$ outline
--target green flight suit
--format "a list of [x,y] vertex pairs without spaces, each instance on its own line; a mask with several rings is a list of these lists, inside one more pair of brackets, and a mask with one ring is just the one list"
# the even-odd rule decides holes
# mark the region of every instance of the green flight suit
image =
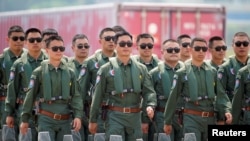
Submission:
[[[207,64],[208,63],[212,66],[218,71],[218,70],[220,66],[219,64],[219,66],[216,64],[211,60],[207,60]],[[226,59],[224,59],[222,64],[226,62]],[[215,111],[217,111],[216,107],[215,106]],[[217,83],[217,87],[219,87],[220,83],[219,86]],[[231,105],[230,103],[229,105]]]
[[[145,65],[146,66],[148,71],[152,70],[154,68],[158,65],[159,60],[157,56],[155,55],[153,55],[151,60],[150,63],[146,63],[141,59],[139,55],[135,55],[131,56],[133,57],[139,62]],[[155,130],[153,125],[151,121],[150,123],[149,119],[148,121],[143,121],[146,122],[147,122],[149,126],[149,129],[148,134],[143,134],[143,139],[144,141],[153,140]],[[146,116],[147,115],[142,115],[142,118]],[[143,101],[142,99],[142,103],[143,105]]]
[[239,69],[246,65],[247,62],[244,64],[238,61],[235,57],[236,56],[230,56],[227,61],[220,66],[218,70],[218,77],[221,78],[217,80],[220,80],[217,82],[218,88],[219,88],[217,93],[220,93],[227,94],[231,102],[232,102],[233,94],[235,83],[235,81],[236,75]]
[[158,65],[159,59],[158,60],[157,56],[153,55],[152,58],[151,62],[150,63],[146,63],[141,59],[139,55],[135,55],[131,56],[136,58],[135,59],[146,66],[148,71],[152,70],[154,68]]
[[[247,64],[247,65],[243,67],[239,70],[237,75],[236,78],[234,93],[234,95],[232,103],[232,110],[233,120],[232,124],[241,124],[250,125],[250,92],[249,94],[250,88],[250,83],[249,85],[250,79],[250,64]],[[241,118],[242,116],[242,120]]]
[[71,68],[69,68],[67,63],[62,59],[62,60],[58,68],[53,67],[47,60],[43,61],[39,67],[34,70],[30,79],[28,90],[24,101],[22,114],[21,115],[21,122],[27,122],[31,116],[33,107],[33,103],[37,100],[38,104],[37,103],[36,109],[38,113],[38,132],[44,131],[48,131],[50,135],[51,141],[63,141],[63,136],[67,134],[71,134],[71,127],[72,129],[71,121],[72,117],[66,120],[56,119],[56,117],[52,118],[46,115],[40,113],[41,110],[49,112],[55,114],[64,115],[68,115],[73,111],[73,117],[82,119],[83,113],[83,107],[82,100],[81,96],[79,92],[79,85],[77,84],[74,72]]
[[[68,63],[69,67],[73,69],[75,73],[76,79],[77,77],[77,81],[79,84],[79,90],[82,97],[83,104],[83,108],[85,109],[85,98],[90,96],[89,95],[87,90],[89,83],[90,82],[87,82],[89,76],[86,65],[85,63],[81,64],[76,60],[74,58],[70,58],[68,61]],[[82,139],[82,141],[84,141],[88,139],[88,135],[90,134],[88,128],[88,118],[85,113],[84,111],[84,114],[82,120],[82,127],[79,131]]]
[[[87,65],[87,71],[89,72],[88,75],[89,75],[88,78],[85,78],[85,81],[89,84],[87,89],[90,93],[90,97],[86,97],[85,106],[89,105],[88,107],[90,107],[91,103],[91,100],[93,95],[94,87],[97,75],[97,71],[98,71],[100,67],[109,61],[109,57],[103,54],[102,51],[97,51],[97,52],[88,58],[85,62]],[[104,133],[105,131],[105,122],[101,117],[101,115],[102,111],[100,107],[100,115],[98,119],[98,128],[97,132],[100,133]],[[116,52],[114,52],[113,57],[117,56],[116,55]],[[89,109],[85,108],[85,109],[89,111]],[[87,115],[89,116],[88,112]]]
[[[153,85],[157,95],[157,107],[156,107],[154,119],[156,123],[158,133],[164,133],[163,129],[164,125],[164,113],[165,106],[169,96],[171,85],[172,87],[173,78],[176,71],[185,65],[181,62],[180,62],[174,67],[176,68],[172,68],[163,62],[160,62],[156,68],[152,69],[149,73],[152,77]],[[177,105],[176,111],[178,111],[174,116],[172,125],[173,127],[173,131],[171,134],[171,140],[176,141],[181,141],[183,137],[182,127],[182,123],[179,122],[181,121],[177,121],[182,117],[179,117],[181,113],[180,113],[183,106],[183,98],[179,96],[179,101]]]
[[[216,120],[216,116],[208,115],[203,116],[203,114],[203,113],[214,112],[215,106],[213,105],[218,103],[222,104],[224,102],[225,105],[220,105],[225,109],[219,108],[223,111],[218,111],[219,117],[223,117],[225,112],[229,112],[230,109],[225,108],[229,100],[226,94],[222,94],[220,95],[216,94],[216,69],[207,63],[204,63],[199,67],[192,65],[191,60],[185,62],[185,66],[176,71],[173,82],[169,98],[166,104],[165,109],[164,115],[165,117],[164,124],[171,125],[179,96],[182,94],[185,101],[184,107],[183,122],[183,133],[195,133],[196,141],[207,141],[208,133],[207,125],[211,124],[215,124]],[[197,115],[185,113],[186,110],[199,111],[202,115]],[[221,101],[223,102],[216,102]]]
[[[141,104],[140,103],[142,97],[148,103],[142,107],[142,111],[146,113],[146,106],[156,107],[156,95],[152,85],[151,78],[148,72],[146,67],[132,58],[126,66],[115,57],[109,60],[111,61],[102,66],[98,72],[98,75],[96,81],[95,89],[91,106],[90,115],[90,122],[96,123],[99,113],[100,106],[104,99],[106,99],[106,106],[108,107],[113,106],[123,108],[140,108]],[[134,141],[137,139],[142,138],[141,123],[141,111],[135,113],[115,111],[108,108],[106,123],[107,124],[105,132],[106,137],[106,141],[110,141],[109,140],[110,135],[121,135],[123,138],[123,140],[130,141]]]
[[[22,56],[16,56],[8,49],[10,48],[5,48],[3,52],[0,56],[0,69],[2,73],[1,75],[0,86],[0,96],[2,100],[0,102],[0,107],[1,111],[0,118],[0,124],[1,122],[0,128],[2,128],[3,124],[7,123],[6,122],[6,118],[7,114],[5,111],[5,99],[7,95],[7,87],[10,74],[10,71],[11,67],[16,60]],[[24,48],[21,54],[24,52],[26,52],[26,48],[25,50]]]
[[[19,133],[19,129],[21,112],[23,105],[22,105],[26,95],[26,93],[28,89],[29,80],[31,76],[33,70],[38,67],[43,60],[47,59],[47,57],[42,51],[41,53],[37,59],[32,58],[28,53],[23,53],[21,57],[15,61],[12,67],[11,67],[9,83],[8,84],[7,95],[5,103],[5,110],[7,113],[7,115],[14,117],[16,121],[15,120],[15,125],[17,128],[16,133]],[[32,131],[32,136],[33,136],[32,140],[35,141],[37,140],[37,134],[35,122],[37,122],[33,119],[32,118],[29,122],[30,127]]]

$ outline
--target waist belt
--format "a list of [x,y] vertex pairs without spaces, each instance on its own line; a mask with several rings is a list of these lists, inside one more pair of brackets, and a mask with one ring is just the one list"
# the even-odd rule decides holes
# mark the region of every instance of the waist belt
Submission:
[[[134,89],[130,88],[132,89],[123,89],[122,93],[130,93],[134,92]],[[111,91],[110,94],[112,95],[116,95],[117,94],[116,91]]]
[[141,108],[136,108],[122,107],[112,106],[108,106],[108,109],[114,111],[118,111],[124,113],[137,113],[141,111]]
[[7,96],[0,96],[0,101],[5,101],[6,97]]
[[16,103],[19,104],[23,104],[24,102],[24,100],[20,98],[17,98]]
[[[198,102],[200,100],[204,100],[208,99],[208,96],[201,96],[197,97]],[[184,100],[187,102],[191,101],[191,98],[189,97],[184,97]]]
[[193,110],[189,109],[184,109],[184,113],[195,115],[203,117],[213,117],[214,116],[214,112],[200,111]]
[[[50,100],[46,100],[49,101],[62,100],[63,100],[63,97],[61,96],[54,96],[53,98],[52,96]],[[43,98],[38,99],[41,101],[39,102],[45,102],[45,99]]]
[[69,100],[60,99],[56,99],[52,98],[54,99],[52,100],[45,101],[44,98],[40,98],[39,101],[39,102],[48,104],[57,103],[65,104],[69,103]]
[[56,120],[68,120],[70,118],[70,114],[61,115],[59,114],[55,114],[48,111],[42,110],[41,109],[37,112],[43,115],[47,116]]
[[242,110],[246,111],[250,111],[250,106],[245,106],[247,107],[243,107]]

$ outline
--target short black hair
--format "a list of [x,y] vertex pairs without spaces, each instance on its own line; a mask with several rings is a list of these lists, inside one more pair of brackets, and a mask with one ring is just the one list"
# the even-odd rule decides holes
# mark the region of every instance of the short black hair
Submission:
[[8,31],[8,37],[10,37],[13,32],[20,32],[24,33],[24,31],[22,27],[18,25],[14,25],[10,27]]
[[103,29],[102,29],[99,35],[100,40],[101,39],[103,34],[105,33],[103,32],[108,32],[109,31],[116,32],[112,29],[114,28],[107,27]]
[[166,44],[168,42],[177,42],[175,43],[180,44],[174,39],[166,39],[168,40],[163,41],[162,45]]
[[212,48],[214,40],[215,41],[222,41],[224,39],[222,37],[218,36],[214,36],[210,37],[208,44],[208,47],[211,48]]
[[181,40],[184,38],[188,38],[191,39],[191,37],[187,34],[182,34],[177,37],[177,41],[180,45],[181,44]]
[[44,38],[45,35],[58,35],[58,34],[57,30],[56,30],[52,28],[47,28],[43,30],[41,34],[42,34],[42,38]]
[[200,42],[205,42],[203,43],[207,44],[207,42],[204,38],[196,37],[193,39],[192,39],[190,47],[193,47],[195,41],[196,43],[197,41]]
[[73,37],[72,41],[72,45],[74,45],[76,40],[79,39],[87,39],[88,41],[88,37],[84,34],[77,34]]
[[163,41],[161,49],[163,49],[163,45],[169,42],[173,42],[178,44],[179,46],[179,43],[174,39],[168,39]]
[[119,32],[115,35],[114,42],[116,45],[117,43],[117,42],[119,38],[119,37],[123,36],[127,36],[126,35],[130,37],[132,41],[133,39],[133,38],[131,34],[129,32],[125,31],[123,32]]
[[61,36],[57,35],[53,35],[51,36],[47,39],[45,40],[46,46],[46,48],[48,48],[51,42],[55,40],[64,42]]
[[41,31],[37,28],[30,28],[26,30],[25,35],[25,39],[27,39],[28,34],[32,32],[38,32],[41,36]]
[[248,34],[245,32],[238,32],[234,34],[233,42],[234,44],[234,38],[239,36],[243,36],[248,38],[248,40],[250,40]]
[[119,25],[116,25],[111,28],[113,29],[115,33],[120,32],[121,32],[124,31],[122,32],[126,31],[124,27],[123,29],[123,27]]
[[154,43],[154,39],[153,36],[147,33],[141,33],[143,34],[139,34],[137,37],[136,42],[137,44],[139,42],[141,38],[151,38]]

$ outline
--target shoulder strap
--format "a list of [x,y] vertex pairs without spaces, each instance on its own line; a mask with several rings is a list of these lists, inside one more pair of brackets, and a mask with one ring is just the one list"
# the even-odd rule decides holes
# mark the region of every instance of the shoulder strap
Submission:
[[31,77],[32,71],[33,71],[31,66],[28,60],[28,56],[27,55],[28,53],[26,52],[24,53],[23,53],[20,59],[21,59],[22,63],[21,68],[22,66],[22,70],[24,70],[23,73],[24,77],[22,83],[24,83],[23,87],[24,85],[25,87],[28,86],[29,82],[29,78]]
[[189,92],[191,101],[196,101],[198,97],[198,86],[196,78],[191,65],[191,60],[190,62],[189,60],[185,62],[185,65],[187,78],[189,81],[188,85],[189,87]]
[[132,64],[131,68],[132,76],[132,80],[133,84],[134,92],[137,93],[141,92],[141,86],[142,80],[144,76],[143,77],[141,71],[140,73],[141,69],[139,67],[140,63],[132,58],[131,57]]
[[103,59],[102,57],[102,53],[103,52],[99,51],[95,53],[96,62],[98,63],[98,66],[101,66],[106,63]]
[[168,97],[169,95],[169,94],[171,87],[171,81],[168,73],[165,69],[165,65],[164,62],[160,62],[159,64],[158,62],[158,66],[161,77],[161,81],[163,89],[163,92],[164,96]]
[[206,77],[205,75],[206,81],[206,86],[208,97],[208,98],[213,99],[215,96],[214,88],[215,86],[215,79],[214,72],[215,70],[213,69],[216,69],[209,64],[211,63],[205,62],[206,72]]
[[67,65],[67,62],[63,61],[65,62],[62,61],[63,65],[62,80],[61,84],[62,92],[62,98],[66,100],[70,99],[70,90],[72,86],[72,74],[75,75],[72,73],[70,73],[70,69]]
[[120,68],[119,67],[118,63],[116,58],[114,57],[115,58],[110,58],[109,60],[114,70],[114,82],[120,82],[118,83],[113,84],[115,85],[115,89],[116,93],[122,93],[123,91],[123,81]]
[[41,63],[42,73],[43,91],[44,92],[43,96],[45,100],[46,101],[51,100],[51,84],[49,71],[48,66],[49,60],[46,60]]

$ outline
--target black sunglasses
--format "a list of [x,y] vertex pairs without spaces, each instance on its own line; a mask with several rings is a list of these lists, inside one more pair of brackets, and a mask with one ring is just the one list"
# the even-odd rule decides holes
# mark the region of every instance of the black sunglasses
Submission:
[[91,47],[88,45],[80,45],[82,44],[76,46],[78,47],[76,48],[80,49],[84,48],[87,49]]
[[180,52],[180,48],[176,47],[169,47],[171,48],[164,49],[168,52],[166,53],[173,53],[173,50],[175,53],[179,53]]
[[36,38],[31,38],[27,39],[30,43],[34,43],[36,41],[38,43],[40,43],[42,40],[42,38],[38,38],[40,37]]
[[195,46],[194,49],[196,51],[201,51],[201,49],[204,53],[205,52],[209,49],[205,46]]
[[26,39],[24,38],[26,37],[22,36],[17,37],[19,36],[13,36],[11,39],[14,41],[18,41],[19,38],[21,40],[19,41],[24,41]]
[[242,44],[245,48],[246,47],[249,45],[249,42],[245,41],[241,42],[242,41],[239,41],[235,42],[235,44],[236,47],[241,47]]
[[220,50],[226,51],[227,50],[227,46],[217,46],[213,49],[215,49],[215,51],[222,51]]
[[182,42],[182,47],[186,48],[186,47],[190,46],[190,43],[186,42],[184,42],[183,44]]
[[142,43],[143,44],[139,45],[141,49],[146,49],[147,46],[149,48],[147,49],[152,49],[153,48],[153,44],[149,43],[148,44]]
[[131,42],[127,42],[121,41],[123,42],[118,43],[120,47],[125,47],[127,44],[127,47],[132,47],[133,43]]
[[51,46],[51,50],[54,52],[57,52],[59,49],[62,53],[63,52],[65,51],[65,47],[61,46],[53,46],[52,48]]
[[115,37],[113,36],[107,36],[102,38],[106,39],[104,40],[107,41],[111,41],[111,38],[113,42]]

